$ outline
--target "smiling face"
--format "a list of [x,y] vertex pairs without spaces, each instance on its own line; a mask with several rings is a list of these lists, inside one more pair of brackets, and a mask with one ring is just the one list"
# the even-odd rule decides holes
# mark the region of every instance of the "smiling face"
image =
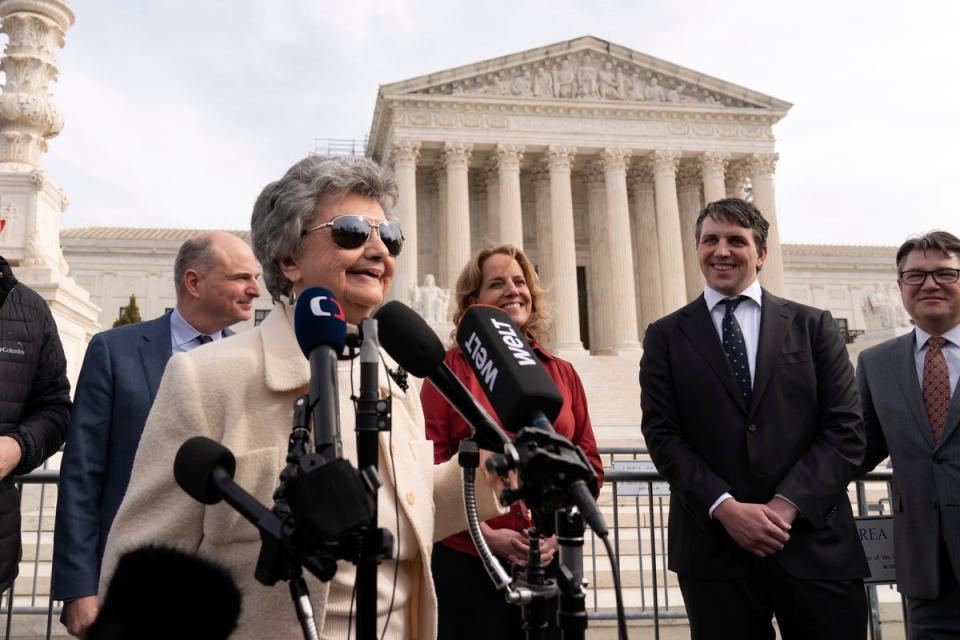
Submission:
[[532,298],[520,264],[511,256],[497,253],[489,256],[482,264],[482,281],[478,292],[471,302],[499,307],[507,312],[517,327],[523,329],[525,323],[529,320],[532,310]]
[[209,270],[190,268],[185,274],[185,286],[193,301],[189,307],[192,311],[191,321],[196,329],[209,333],[249,319],[252,315],[253,301],[260,296],[260,287],[257,281],[260,271],[250,246],[232,234],[216,232],[211,235],[210,243],[212,258]]
[[[904,307],[917,326],[933,335],[941,335],[960,323],[960,282],[941,284],[935,282],[932,275],[928,275],[921,285],[909,285],[897,280]],[[932,249],[927,251],[917,250],[909,252],[900,267],[901,271],[915,270],[932,271],[939,269],[960,269],[960,257],[952,253],[944,253],[938,250]]]
[[766,248],[758,252],[753,232],[750,228],[740,226],[723,219],[715,219],[708,215],[703,221],[697,248],[698,262],[708,285],[713,289],[729,297],[737,295],[753,283],[767,255]]
[[[395,258],[390,256],[377,231],[372,229],[369,237],[363,245],[355,249],[342,249],[332,240],[330,227],[311,232],[302,238],[301,256],[282,260],[280,266],[285,276],[293,283],[294,290],[298,295],[310,287],[324,287],[332,291],[344,310],[347,321],[354,324],[367,317],[382,303],[391,283],[395,267]],[[323,199],[317,204],[317,215],[304,227],[309,229],[342,215],[357,214],[375,222],[386,218],[378,200],[351,193],[340,197]]]

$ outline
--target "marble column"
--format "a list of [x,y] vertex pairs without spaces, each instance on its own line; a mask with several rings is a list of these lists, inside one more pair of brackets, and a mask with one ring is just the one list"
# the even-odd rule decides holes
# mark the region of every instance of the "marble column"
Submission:
[[653,151],[657,231],[657,235],[660,252],[661,293],[664,313],[669,313],[685,305],[687,300],[684,271],[683,248],[676,184],[676,173],[680,157],[680,151],[665,149]]
[[700,190],[701,178],[696,161],[685,161],[680,164],[677,180],[682,243],[683,249],[686,298],[690,302],[702,292],[703,286],[703,279],[698,264],[695,234],[695,225],[700,209]]
[[487,215],[486,228],[486,240],[490,243],[497,245],[501,244],[500,233],[500,218],[499,214],[500,206],[499,197],[500,189],[499,174],[497,168],[491,162],[491,166],[485,170],[483,174],[487,196],[486,200],[487,204],[486,215]]
[[7,224],[0,239],[0,252],[10,264],[17,279],[40,295],[50,308],[66,359],[68,380],[75,385],[88,342],[99,329],[100,308],[91,301],[89,293],[72,278],[60,244],[60,218],[68,202],[66,194],[43,169],[42,160],[49,143],[63,128],[64,118],[52,99],[48,86],[58,78],[56,51],[65,46],[65,34],[74,22],[75,16],[67,3],[60,0],[6,0],[0,3],[0,31],[7,36],[0,67],[5,83],[0,94],[0,204]]
[[410,304],[412,288],[419,283],[418,264],[418,241],[416,171],[420,147],[419,141],[407,139],[395,140],[391,150],[391,161],[399,193],[396,208],[396,217],[402,228],[405,240],[403,252],[397,261],[395,278],[392,287],[392,297],[406,304]]
[[726,198],[725,171],[731,154],[720,151],[710,151],[702,154],[699,158],[703,182],[704,204]]
[[553,278],[549,268],[552,262],[552,226],[550,200],[550,182],[549,163],[545,159],[535,167],[533,174],[533,182],[535,197],[535,210],[537,230],[537,245],[538,253],[537,268],[542,288],[546,289],[545,296],[552,309],[556,309],[556,302],[553,289]]
[[653,179],[654,172],[652,159],[644,158],[631,174],[629,183],[632,196],[633,227],[635,231],[635,250],[637,270],[640,328],[641,334],[649,324],[664,315],[661,288],[661,276],[660,253],[657,229],[656,208]]
[[626,177],[626,166],[632,153],[628,150],[619,148],[605,148],[601,153],[603,167],[606,197],[608,260],[610,264],[612,288],[616,282],[616,301],[611,291],[613,319],[613,345],[616,350],[636,349],[640,348],[636,310],[634,262],[630,229],[630,216]]
[[726,197],[745,199],[747,194],[747,188],[748,172],[743,162],[729,162],[725,177]]
[[760,273],[761,284],[774,295],[783,296],[785,292],[783,257],[780,244],[775,202],[774,175],[778,154],[773,152],[765,154],[753,154],[747,158],[747,166],[750,172],[753,199],[753,203],[761,212],[769,223],[767,242],[768,255]]
[[614,278],[611,266],[608,227],[608,218],[606,214],[606,190],[604,176],[603,162],[598,159],[590,163],[583,175],[587,190],[587,209],[588,213],[590,261],[588,269],[588,295],[590,318],[590,350],[594,353],[609,353],[613,351],[614,337],[614,307],[617,303],[614,299]]
[[443,164],[446,170],[447,184],[447,221],[446,234],[447,280],[449,288],[454,289],[460,272],[471,256],[468,172],[472,151],[472,144],[461,142],[454,142],[444,144]]
[[497,145],[494,151],[497,165],[499,181],[499,220],[500,224],[499,237],[499,243],[510,244],[523,249],[523,235],[521,205],[520,166],[522,162],[524,147],[516,145],[502,143]]
[[447,234],[447,173],[442,164],[434,170],[433,180],[436,190],[436,217],[438,221],[435,233],[435,244],[433,249],[437,257],[437,273],[435,274],[438,285],[443,288],[452,289],[456,283],[447,282],[448,274],[448,268],[447,253],[445,249],[445,245]]
[[552,275],[555,304],[554,311],[555,342],[553,347],[558,351],[575,351],[584,349],[580,337],[579,308],[576,269],[576,257],[571,184],[571,166],[576,151],[576,147],[550,146],[545,154],[549,162],[551,217],[552,226],[550,271]]

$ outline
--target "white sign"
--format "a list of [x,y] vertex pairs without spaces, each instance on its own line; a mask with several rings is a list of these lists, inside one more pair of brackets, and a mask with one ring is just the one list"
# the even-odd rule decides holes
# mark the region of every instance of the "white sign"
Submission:
[[[656,468],[652,461],[640,460],[613,460],[613,468],[617,470],[630,471],[656,472]],[[649,496],[647,482],[641,482],[621,482],[617,483],[617,497],[632,496],[639,496],[644,497]],[[670,496],[670,490],[668,482],[664,481],[653,482],[653,496]]]
[[893,516],[861,516],[855,518],[861,542],[869,565],[870,576],[863,581],[869,584],[896,583],[896,575],[893,524]]

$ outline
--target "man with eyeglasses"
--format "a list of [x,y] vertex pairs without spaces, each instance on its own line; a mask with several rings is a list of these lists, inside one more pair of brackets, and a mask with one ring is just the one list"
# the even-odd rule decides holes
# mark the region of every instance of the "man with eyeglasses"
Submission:
[[946,231],[933,231],[923,236],[908,239],[897,251],[898,284],[904,307],[916,326],[914,331],[864,351],[859,358],[857,374],[868,441],[864,470],[868,470],[890,455],[894,471],[891,500],[895,532],[895,548],[898,590],[906,596],[909,638],[960,638],[960,437],[960,396],[957,392],[960,359],[960,239]]
[[235,235],[220,231],[199,234],[182,244],[174,261],[175,309],[159,318],[98,333],[88,346],[80,372],[61,469],[56,519],[53,565],[53,598],[65,602],[62,620],[70,634],[82,638],[97,613],[97,592],[102,558],[108,534],[128,484],[141,435],[169,359],[173,353],[184,352],[233,334],[229,326],[250,318],[254,299],[261,295],[257,280],[260,271],[250,246]]

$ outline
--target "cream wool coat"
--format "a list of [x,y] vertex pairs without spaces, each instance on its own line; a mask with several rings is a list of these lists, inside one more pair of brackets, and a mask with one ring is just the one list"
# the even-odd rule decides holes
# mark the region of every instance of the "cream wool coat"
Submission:
[[[286,456],[294,400],[306,391],[310,368],[295,339],[292,307],[281,305],[254,330],[175,356],[170,360],[137,452],[129,486],[109,536],[102,567],[100,590],[101,599],[118,560],[125,551],[146,544],[166,544],[203,555],[229,568],[244,595],[240,625],[233,638],[302,638],[287,585],[279,583],[271,589],[260,584],[253,577],[261,540],[255,527],[224,502],[209,507],[195,501],[177,486],[172,475],[173,461],[181,442],[198,434],[219,441],[237,456],[235,481],[268,507]],[[459,466],[455,462],[433,466],[433,444],[425,439],[423,418],[416,385],[406,393],[392,385],[393,451],[402,513],[415,533],[418,558],[400,567],[412,567],[412,592],[404,624],[408,637],[429,640],[436,637],[436,600],[430,567],[431,543],[466,528]],[[322,631],[329,588],[305,571],[318,627]],[[482,520],[499,512],[491,490],[477,490]],[[381,474],[386,483],[380,492],[380,500],[392,499],[392,471],[381,454]],[[352,407],[341,404],[343,439],[354,437]],[[387,393],[386,373],[381,369],[379,378],[383,393]],[[381,453],[387,452],[387,434],[381,434]],[[379,524],[393,530],[392,522]],[[157,615],[177,614],[158,610]],[[355,389],[359,385],[355,366]]]

